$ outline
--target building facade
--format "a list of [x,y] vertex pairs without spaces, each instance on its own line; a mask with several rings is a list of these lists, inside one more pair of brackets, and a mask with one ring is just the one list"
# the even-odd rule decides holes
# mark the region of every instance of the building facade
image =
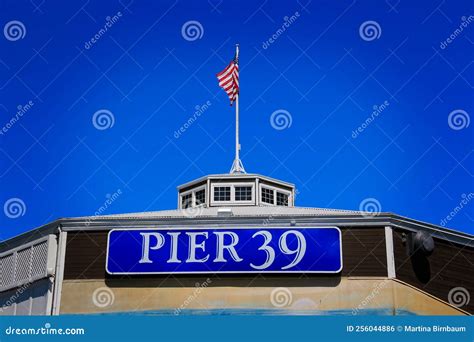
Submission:
[[[256,174],[224,174],[206,176],[178,187],[178,210],[61,219],[0,243],[0,304],[2,314],[13,315],[99,314],[106,313],[183,314],[203,313],[228,314],[260,313],[265,314],[373,314],[468,315],[474,313],[474,301],[469,298],[474,292],[474,236],[392,214],[316,208],[295,207],[295,188],[293,184]],[[288,257],[286,264],[277,270],[258,266],[234,268],[228,264],[259,256],[263,259]],[[244,231],[264,239],[273,230],[281,235],[274,248],[262,246],[253,252],[245,251]],[[308,241],[313,233],[323,229],[339,231],[339,245],[326,246],[324,240]],[[198,254],[203,252],[208,233],[217,235],[217,248],[211,248],[216,254],[199,259]],[[329,257],[320,251],[341,253],[332,259],[339,265],[332,269],[318,259]],[[152,262],[166,243],[170,244],[168,261]],[[310,257],[315,259],[302,269],[295,264]],[[137,259],[134,253],[140,243],[142,256]],[[165,268],[175,261],[181,263],[173,269]],[[140,234],[140,239],[132,240],[133,230]],[[111,232],[128,233],[116,239]],[[192,232],[200,232],[202,239],[198,242]],[[190,243],[177,239],[186,235]],[[217,268],[208,262],[221,262]],[[199,261],[201,265],[193,266],[191,261]],[[300,238],[307,236],[303,246]],[[218,233],[227,232],[227,237]]]

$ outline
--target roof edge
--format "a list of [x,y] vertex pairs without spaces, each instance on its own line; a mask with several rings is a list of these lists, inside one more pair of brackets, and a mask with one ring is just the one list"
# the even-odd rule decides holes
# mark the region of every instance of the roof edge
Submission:
[[[0,252],[10,249],[49,234],[55,234],[60,229],[71,231],[89,231],[106,230],[112,228],[134,226],[142,226],[150,223],[156,226],[183,226],[187,225],[194,226],[216,224],[220,226],[224,224],[235,225],[237,220],[243,221],[242,225],[257,225],[262,223],[262,217],[249,216],[227,217],[207,217],[197,222],[188,218],[150,218],[104,217],[94,217],[94,221],[89,219],[92,217],[61,218],[8,239],[0,242]],[[474,248],[474,235],[460,231],[409,218],[392,213],[382,213],[368,217],[360,215],[335,215],[314,216],[306,215],[291,216],[287,214],[273,217],[273,221],[276,226],[288,224],[293,220],[303,226],[307,226],[312,224],[321,225],[356,226],[365,226],[369,228],[384,226],[391,226],[410,231],[425,230],[433,234],[437,238],[462,244]]]
[[282,184],[290,187],[295,188],[295,184],[271,177],[259,174],[253,173],[247,173],[245,174],[212,174],[206,175],[177,186],[178,190],[191,186],[197,183],[199,183],[208,179],[217,179],[238,178],[250,178],[257,177],[265,180]]

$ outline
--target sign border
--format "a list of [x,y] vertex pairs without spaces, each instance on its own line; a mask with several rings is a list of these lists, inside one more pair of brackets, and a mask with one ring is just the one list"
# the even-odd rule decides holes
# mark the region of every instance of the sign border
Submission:
[[107,274],[112,275],[128,275],[132,276],[137,275],[188,275],[203,274],[201,275],[210,274],[336,274],[341,272],[343,268],[343,258],[342,237],[342,233],[340,228],[336,226],[304,227],[290,227],[286,226],[274,227],[276,226],[262,228],[261,230],[272,229],[284,229],[288,230],[309,229],[323,229],[328,228],[335,229],[339,232],[340,263],[340,268],[336,271],[264,271],[260,270],[250,271],[208,271],[186,272],[110,272],[108,268],[110,235],[115,231],[128,231],[137,230],[141,231],[178,230],[188,230],[192,229],[201,230],[235,230],[244,229],[248,230],[251,229],[256,230],[260,227],[217,227],[213,228],[197,227],[184,227],[180,226],[175,228],[130,228],[132,229],[114,228],[109,231],[107,237],[107,245],[105,267]]

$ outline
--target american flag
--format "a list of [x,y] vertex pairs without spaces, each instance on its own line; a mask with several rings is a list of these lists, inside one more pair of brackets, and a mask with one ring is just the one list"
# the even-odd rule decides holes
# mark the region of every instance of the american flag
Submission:
[[217,77],[219,82],[219,86],[223,88],[229,97],[231,106],[236,99],[239,92],[239,78],[238,55],[238,48],[234,58],[224,70],[217,74]]

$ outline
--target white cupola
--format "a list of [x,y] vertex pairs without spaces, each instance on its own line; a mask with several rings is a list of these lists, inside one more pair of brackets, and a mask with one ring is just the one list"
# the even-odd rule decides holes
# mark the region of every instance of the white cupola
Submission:
[[205,176],[184,184],[178,187],[178,209],[184,209],[202,206],[206,207],[233,206],[294,206],[295,186],[290,183],[257,174],[235,173],[229,174],[218,174]]

